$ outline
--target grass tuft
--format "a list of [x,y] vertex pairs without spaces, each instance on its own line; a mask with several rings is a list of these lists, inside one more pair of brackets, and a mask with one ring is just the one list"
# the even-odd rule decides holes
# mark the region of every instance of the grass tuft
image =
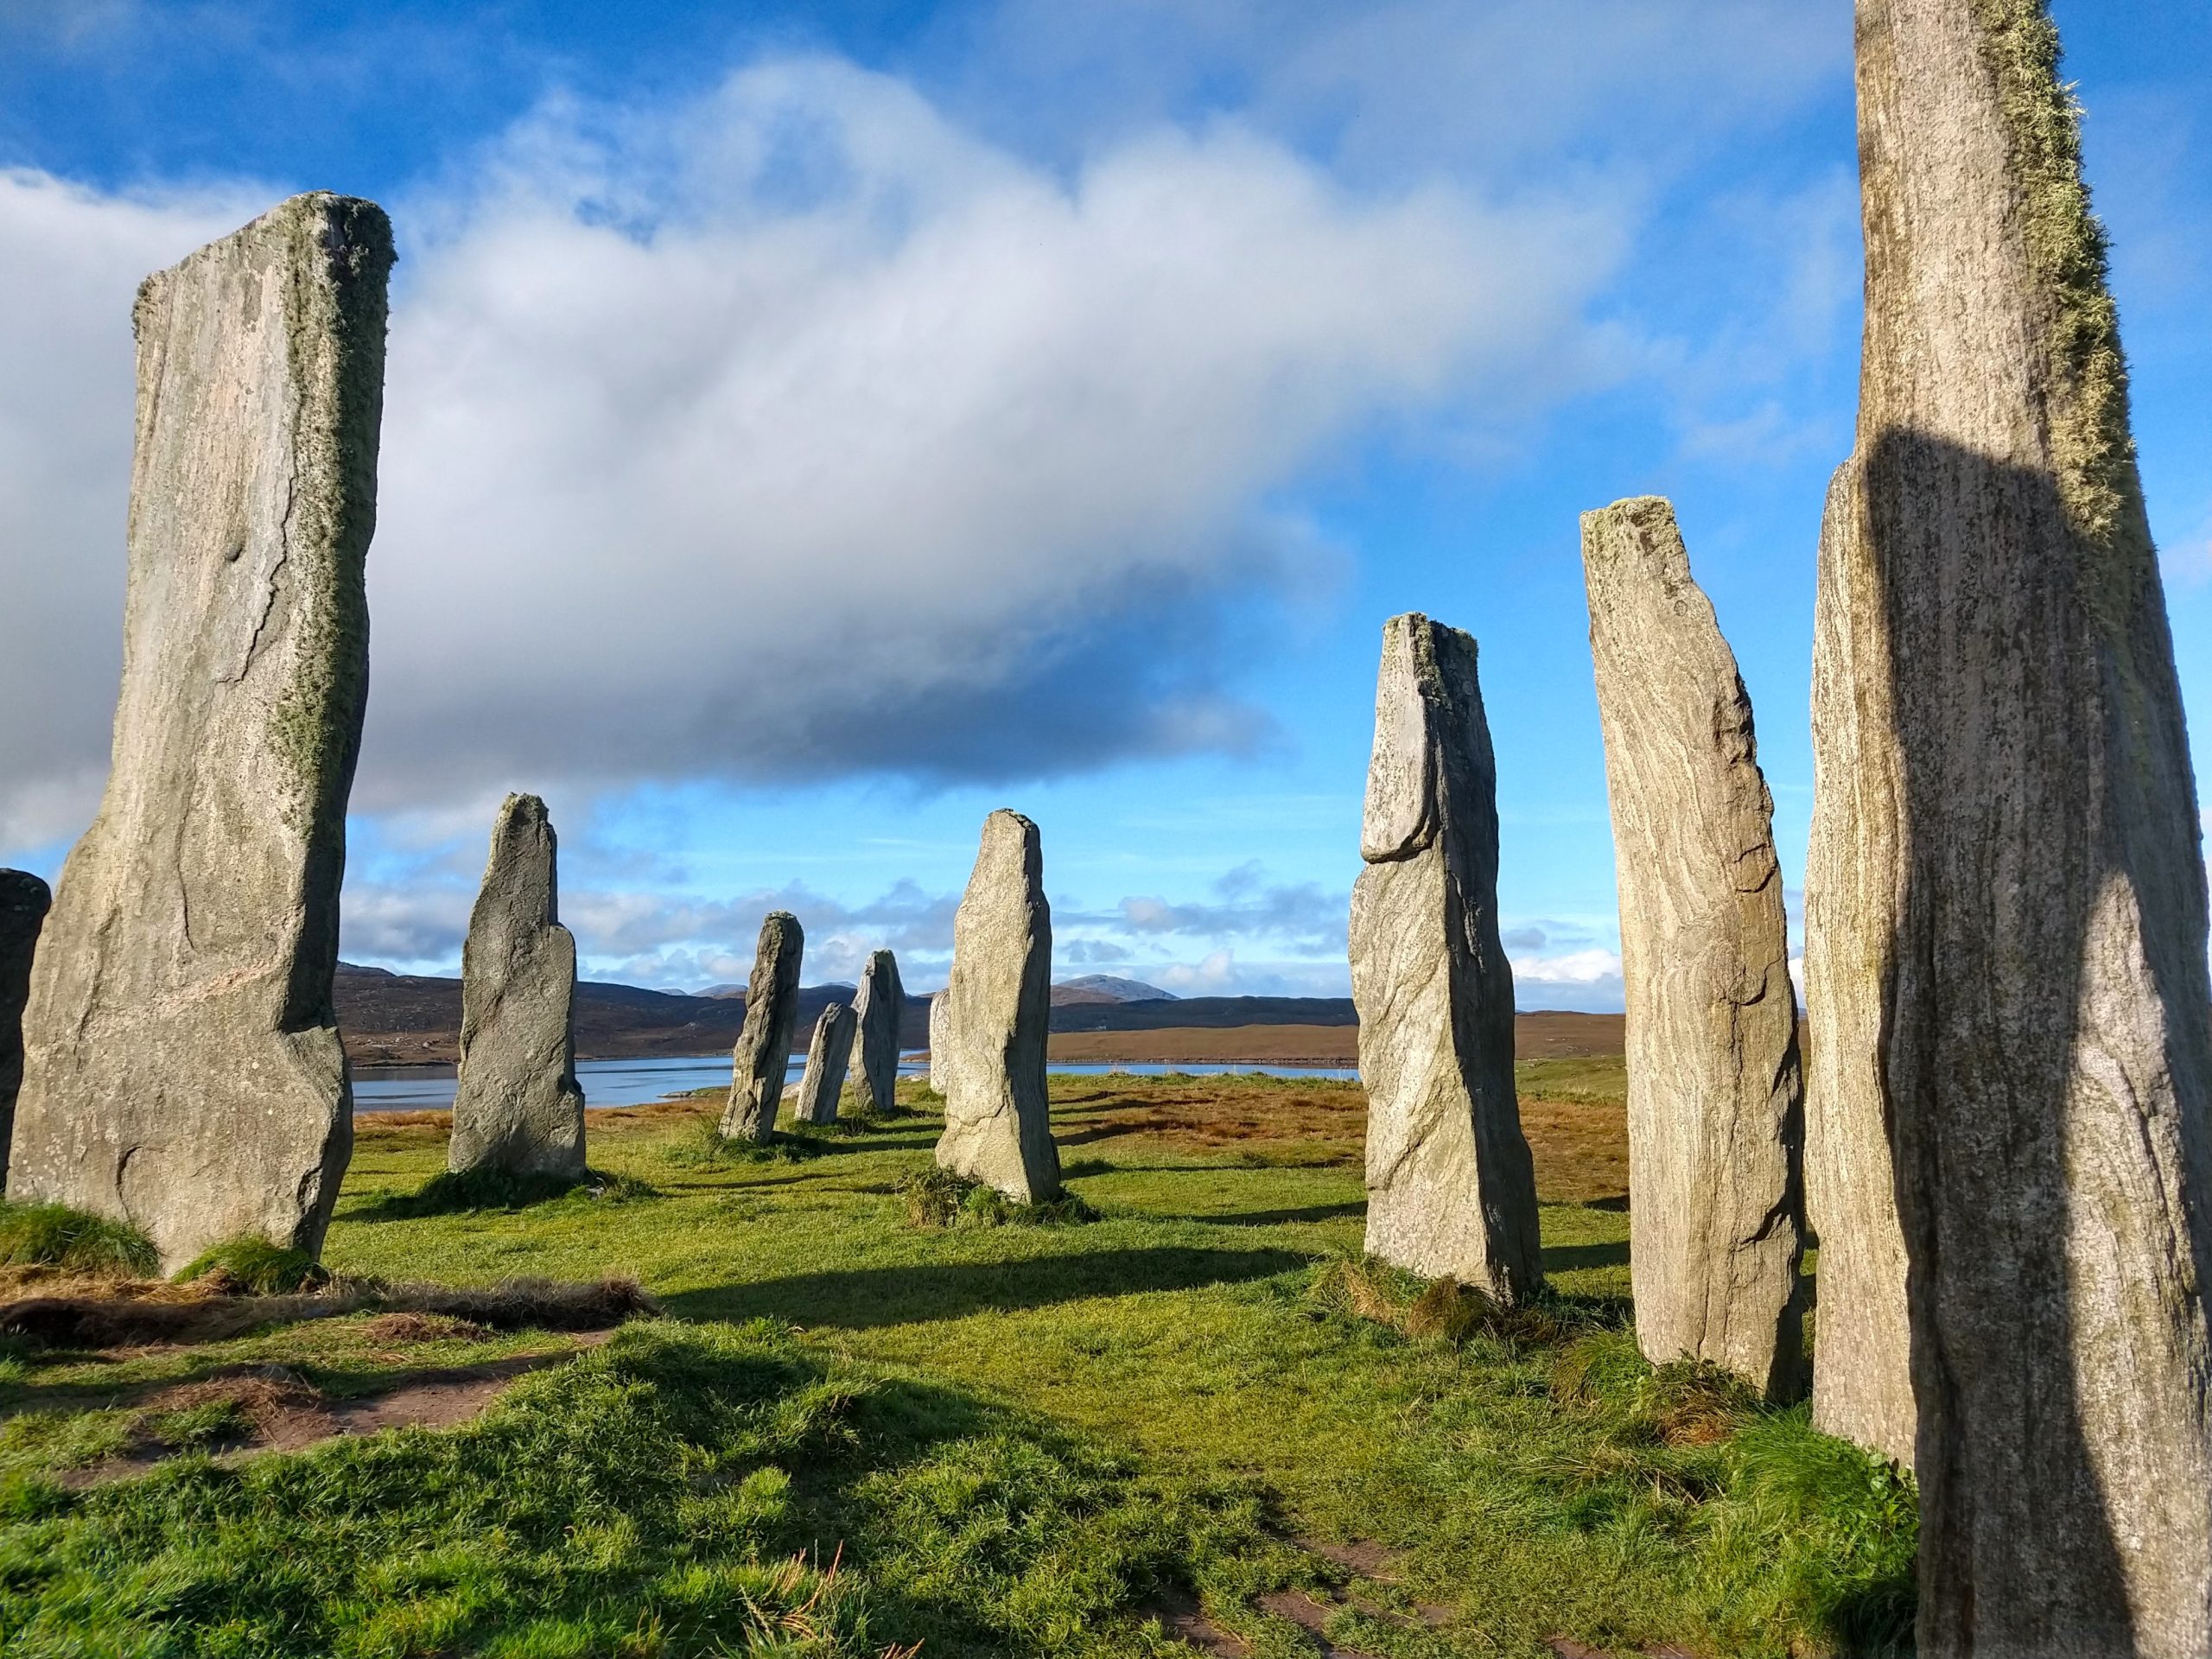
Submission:
[[0,1264],[53,1267],[92,1277],[151,1276],[160,1270],[159,1251],[143,1233],[128,1224],[84,1212],[58,1203],[29,1204],[0,1199]]
[[982,1229],[1009,1227],[1078,1225],[1097,1220],[1096,1212],[1081,1198],[1069,1192],[1040,1203],[1026,1203],[1008,1198],[993,1188],[933,1165],[906,1178],[896,1189],[906,1198],[910,1225],[930,1229]]
[[232,1294],[288,1294],[317,1288],[327,1283],[330,1276],[308,1255],[253,1236],[242,1236],[214,1244],[173,1277],[178,1284],[213,1279],[213,1287]]
[[795,1164],[818,1156],[823,1148],[814,1139],[778,1133],[764,1142],[722,1135],[716,1119],[711,1114],[697,1119],[689,1132],[668,1142],[660,1152],[664,1161],[677,1168],[707,1173],[768,1165]]

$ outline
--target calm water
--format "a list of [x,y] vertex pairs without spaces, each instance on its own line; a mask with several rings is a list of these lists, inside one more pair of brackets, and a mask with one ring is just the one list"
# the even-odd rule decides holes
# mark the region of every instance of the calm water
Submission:
[[[696,1089],[727,1085],[730,1077],[730,1056],[724,1053],[704,1056],[579,1061],[575,1071],[589,1106],[607,1107],[641,1104]],[[353,1073],[356,1111],[445,1109],[451,1107],[455,1091],[454,1070],[452,1066],[359,1067]],[[1179,1072],[1192,1075],[1249,1074],[1356,1080],[1357,1069],[1188,1063],[1180,1065],[1084,1065],[1052,1066],[1052,1072],[1071,1075],[1105,1075],[1116,1072],[1154,1076]],[[901,1076],[925,1076],[927,1065],[916,1058],[902,1058]],[[793,1056],[787,1065],[786,1081],[797,1082],[804,1068],[804,1056]]]

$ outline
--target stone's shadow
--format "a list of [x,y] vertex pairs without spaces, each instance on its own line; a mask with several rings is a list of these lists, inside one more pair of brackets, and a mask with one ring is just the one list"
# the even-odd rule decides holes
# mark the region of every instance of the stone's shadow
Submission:
[[1055,1135],[1055,1139],[1063,1147],[1084,1145],[1117,1137],[1146,1133],[1150,1127],[1141,1122],[1103,1124]]
[[1630,1247],[1627,1241],[1546,1246],[1542,1251],[1543,1267],[1547,1274],[1628,1266],[1630,1260]]
[[1302,1207],[1217,1213],[1147,1214],[1147,1220],[1184,1221],[1228,1226],[1263,1226],[1304,1223],[1313,1223],[1363,1217],[1368,1208],[1364,1199]]
[[669,1311],[684,1318],[741,1321],[765,1316],[805,1326],[854,1330],[956,1319],[988,1310],[1016,1311],[1093,1298],[1186,1289],[1265,1278],[1308,1267],[1308,1255],[1280,1249],[1212,1250],[1178,1246],[1052,1255],[1011,1262],[944,1262],[830,1272],[678,1293],[663,1299]]

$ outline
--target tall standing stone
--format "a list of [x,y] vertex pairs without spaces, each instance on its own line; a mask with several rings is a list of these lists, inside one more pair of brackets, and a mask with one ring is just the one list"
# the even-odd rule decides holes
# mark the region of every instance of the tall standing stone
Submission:
[[873,951],[864,971],[854,1007],[857,1019],[861,1069],[855,1081],[856,1104],[860,1111],[883,1114],[894,1112],[905,997],[894,953],[887,949]]
[[928,1027],[930,1061],[928,1084],[933,1093],[944,1096],[949,1072],[944,1058],[950,1044],[950,1001],[943,990],[931,997]]
[[783,1092],[797,1017],[797,1003],[804,949],[804,932],[795,916],[779,910],[763,919],[748,986],[744,1020],[733,1054],[733,1080],[720,1131],[728,1137],[765,1142],[772,1139]]
[[584,1097],[574,1071],[573,1011],[577,970],[574,938],[557,919],[557,842],[543,802],[535,795],[508,795],[496,818],[487,863],[464,947],[462,1026],[448,1166],[456,1172],[486,1166],[521,1173],[582,1176],[585,1171]]
[[1003,810],[992,812],[984,822],[978,858],[956,917],[954,957],[949,985],[938,1000],[946,1005],[944,1053],[933,1056],[933,1077],[942,1067],[946,1126],[936,1150],[936,1163],[958,1175],[991,1185],[1018,1202],[1039,1202],[1060,1192],[1059,1158],[1050,1132],[1046,1079],[1052,938],[1037,826],[1025,817]]
[[1582,545],[1616,852],[1626,997],[1631,1262],[1637,1336],[1655,1364],[1690,1357],[1736,1372],[1777,1402],[1795,1399],[1803,1389],[1802,1255],[1803,1094],[1781,874],[1773,843],[1771,798],[1758,762],[1751,704],[1708,599],[1694,582],[1670,505],[1642,497],[1582,517]]
[[851,1006],[834,1001],[824,1007],[815,1026],[798,1092],[794,1116],[801,1122],[823,1125],[836,1121],[859,1021]]
[[[1859,0],[1857,56],[1867,296],[1858,442],[1833,499],[1821,567],[1814,925],[1827,932],[1812,1014],[1813,1046],[1872,1045],[1841,1059],[1859,1133],[1887,1121],[1905,1267],[1921,1510],[1920,1654],[2201,1656],[2212,1648],[2212,1352],[2205,1320],[2212,1049],[2204,865],[2170,633],[2129,432],[2125,373],[2098,227],[2081,182],[2075,112],[2056,72],[2056,36],[2038,0]],[[1822,1284],[1820,1363],[1827,1364],[1830,1292]]]
[[45,880],[28,872],[0,868],[0,1186],[4,1186],[16,1103],[22,1077],[22,1018],[29,993],[31,970],[41,928],[50,906],[50,893]]
[[1497,922],[1497,830],[1494,759],[1478,688],[1476,642],[1468,635],[1412,613],[1386,623],[1361,846],[1365,866],[1352,891],[1349,951],[1367,1097],[1368,1252],[1420,1274],[1455,1278],[1509,1304],[1530,1295],[1541,1282],[1533,1163],[1520,1127],[1513,1074],[1514,990]]
[[140,1226],[173,1268],[224,1237],[247,1234],[316,1252],[351,1149],[351,1089],[332,1005],[346,809],[358,751],[368,669],[364,562],[373,526],[391,231],[374,203],[320,194],[297,197],[142,284],[135,311],[138,385],[121,685],[109,779],[96,821],[68,857],[33,972],[9,1192],[20,1199],[60,1201]]

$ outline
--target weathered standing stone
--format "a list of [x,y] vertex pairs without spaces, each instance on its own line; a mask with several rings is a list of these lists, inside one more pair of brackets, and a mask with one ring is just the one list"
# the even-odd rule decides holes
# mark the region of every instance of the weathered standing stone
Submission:
[[783,1094],[797,1016],[797,1001],[804,950],[804,932],[795,916],[779,910],[764,918],[748,986],[744,1020],[733,1054],[733,1082],[720,1129],[725,1136],[765,1142],[772,1138]]
[[1626,999],[1631,1264],[1638,1344],[1655,1364],[1695,1358],[1738,1373],[1774,1401],[1795,1400],[1803,1388],[1802,1257],[1802,1084],[1781,874],[1773,843],[1771,798],[1758,764],[1751,704],[1710,603],[1696,583],[1669,504],[1642,497],[1582,517],[1582,546],[1617,860]]
[[854,1007],[857,1020],[860,1067],[855,1082],[856,1107],[861,1111],[887,1113],[894,1110],[905,998],[894,953],[887,949],[873,951],[864,971]]
[[[1867,296],[1858,442],[1833,498],[1821,569],[1814,925],[1827,934],[1813,988],[1812,1046],[1866,1045],[1838,1067],[1860,1134],[1887,1120],[1904,1255],[1921,1522],[1919,1652],[1924,1656],[2202,1656],[2212,1648],[2212,1357],[2202,1299],[2212,1203],[2212,1005],[2200,835],[2168,624],[2129,433],[2124,365],[2052,29],[2039,0],[1859,0],[1857,54]],[[1828,1224],[1822,1215],[1821,1365],[1829,1354]]]
[[368,666],[364,561],[372,530],[391,236],[385,215],[371,202],[317,194],[297,197],[142,284],[135,310],[139,381],[122,675],[110,776],[98,817],[68,858],[33,973],[9,1193],[17,1198],[60,1201],[140,1226],[174,1268],[219,1239],[249,1234],[315,1252],[351,1149],[351,1089],[332,1007],[345,811],[357,755]]
[[41,925],[51,905],[47,882],[29,872],[0,868],[0,1187],[4,1185],[16,1103],[22,1076],[22,1017],[28,995],[34,956]]
[[835,1001],[826,1005],[817,1020],[796,1097],[795,1116],[799,1122],[820,1124],[834,1122],[837,1117],[840,1096],[845,1082],[858,1021],[852,1007]]
[[517,1173],[581,1176],[585,1171],[584,1097],[574,1073],[573,1012],[577,967],[573,936],[557,921],[557,842],[543,803],[537,796],[509,794],[497,816],[486,867],[464,946],[462,1026],[448,1166],[454,1172],[487,1166]]
[[1386,623],[1362,841],[1365,865],[1351,895],[1350,952],[1362,1072],[1370,1102],[1367,1144],[1368,1251],[1420,1274],[1458,1279],[1505,1303],[1525,1299],[1541,1283],[1533,1165],[1519,1122],[1513,1075],[1514,992],[1497,924],[1497,828],[1493,755],[1479,692],[1474,639],[1414,613]]
[[932,1092],[943,1096],[949,1071],[944,1059],[950,1043],[950,1001],[943,990],[931,997],[929,1020],[929,1050],[930,1057],[929,1085]]
[[954,957],[949,985],[938,1001],[945,1004],[944,1053],[933,1052],[933,1077],[942,1071],[947,1124],[935,1152],[937,1164],[1025,1203],[1050,1199],[1060,1191],[1059,1160],[1050,1131],[1046,1069],[1052,946],[1049,906],[1043,890],[1040,842],[1036,826],[1024,817],[1001,809],[986,817],[977,861],[956,917]]

